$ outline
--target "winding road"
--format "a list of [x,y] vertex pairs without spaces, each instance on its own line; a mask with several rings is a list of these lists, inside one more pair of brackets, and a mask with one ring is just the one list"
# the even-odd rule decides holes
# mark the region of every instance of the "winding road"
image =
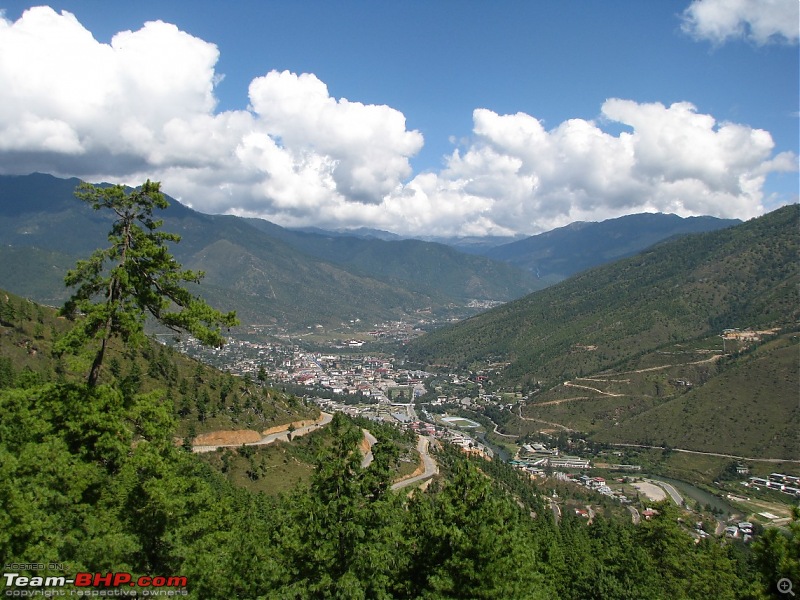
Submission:
[[229,444],[193,446],[192,451],[195,453],[213,452],[219,448],[238,448],[243,445],[248,446],[259,446],[272,444],[276,441],[290,441],[290,436],[293,438],[305,435],[322,427],[331,422],[333,415],[325,412],[321,412],[319,421],[298,428],[291,432],[287,430],[280,432],[269,434],[257,441],[243,444]]
[[361,468],[367,468],[374,461],[374,456],[372,450],[372,446],[379,441],[375,437],[370,431],[366,429],[362,429],[363,434],[369,448],[369,449],[365,454],[362,460],[361,464]]
[[399,481],[390,486],[392,490],[399,490],[431,478],[439,472],[437,464],[430,455],[428,449],[432,438],[425,436],[419,436],[417,449],[423,461],[424,471],[422,474]]
[[[765,458],[745,457],[734,455],[719,453],[699,451],[677,448],[669,448],[670,451],[692,454],[703,455],[735,459],[745,461],[776,463],[784,462],[795,463],[800,463],[800,460],[795,459],[773,458]],[[667,450],[667,448],[660,446],[624,443],[608,443],[612,446]]]
[[569,381],[565,381],[562,386],[569,387],[589,390],[604,396],[613,397],[621,397],[626,396],[623,394],[608,392],[593,387],[576,384],[574,384]]
[[[561,424],[542,420],[543,419],[538,419],[526,417],[521,414],[521,406],[518,406],[518,415],[521,420],[528,421],[538,422],[558,428],[562,429],[562,430],[571,432],[575,430],[569,428]],[[534,404],[530,406],[535,406]]]

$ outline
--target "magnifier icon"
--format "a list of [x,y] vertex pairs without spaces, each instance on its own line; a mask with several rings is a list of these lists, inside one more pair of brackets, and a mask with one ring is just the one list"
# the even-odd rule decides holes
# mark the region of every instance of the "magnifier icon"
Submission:
[[793,585],[791,580],[787,578],[781,578],[777,583],[777,588],[780,594],[788,594],[795,598],[795,594],[793,591]]

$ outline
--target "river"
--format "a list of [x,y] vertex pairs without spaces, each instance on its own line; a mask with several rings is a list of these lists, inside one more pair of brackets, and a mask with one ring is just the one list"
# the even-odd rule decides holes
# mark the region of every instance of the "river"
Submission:
[[498,457],[501,461],[505,462],[509,462],[513,456],[503,448],[493,444],[488,441],[484,432],[476,432],[474,435],[480,442],[490,448],[494,453],[495,457]]
[[662,476],[656,476],[650,475],[649,479],[659,480],[671,484],[678,489],[681,494],[698,502],[704,507],[709,505],[718,510],[722,511],[726,514],[739,512],[725,500],[709,492],[699,488],[687,482]]

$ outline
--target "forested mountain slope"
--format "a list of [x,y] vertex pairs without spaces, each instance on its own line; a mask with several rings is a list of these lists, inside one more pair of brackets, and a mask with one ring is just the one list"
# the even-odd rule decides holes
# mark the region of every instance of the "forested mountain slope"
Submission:
[[[205,271],[207,276],[199,292],[220,309],[237,311],[244,323],[274,323],[300,328],[318,323],[336,324],[358,318],[366,320],[396,319],[413,314],[420,309],[465,302],[471,298],[500,301],[518,297],[533,288],[533,277],[507,265],[458,253],[442,245],[418,242],[390,242],[342,238],[341,250],[350,246],[358,250],[338,258],[332,255],[340,251],[339,246],[327,247],[324,237],[308,236],[309,244],[288,244],[281,238],[294,239],[294,235],[264,221],[262,230],[252,226],[252,221],[232,216],[212,216],[199,213],[173,200],[163,214],[163,230],[181,235],[183,240],[171,250],[178,260],[188,268]],[[0,286],[55,305],[67,296],[57,271],[105,245],[110,221],[75,198],[73,193],[79,181],[36,174],[22,177],[0,176]]]
[[338,265],[419,291],[437,299],[453,298],[466,299],[493,299],[508,300],[517,298],[543,286],[531,273],[501,261],[464,253],[443,244],[410,239],[404,240],[384,240],[359,236],[305,232],[280,228],[266,221],[251,218],[250,223],[255,227],[270,234],[305,253],[328,260]]
[[[258,431],[307,418],[314,418],[320,413],[315,406],[309,405],[288,394],[280,393],[204,365],[152,340],[137,348],[125,347],[117,340],[113,340],[99,382],[115,386],[127,400],[137,394],[159,390],[160,402],[174,421],[175,432],[181,439],[216,430],[253,429]],[[0,289],[0,388],[33,387],[44,384],[84,381],[92,363],[93,353],[88,349],[76,355],[65,354],[59,357],[53,354],[54,343],[71,325],[70,321],[57,316],[57,311]]]
[[509,363],[499,376],[502,381],[522,384],[533,381],[556,382],[569,377],[593,373],[672,342],[720,333],[726,328],[764,328],[795,324],[799,313],[796,292],[798,281],[798,205],[792,205],[726,230],[684,237],[652,248],[632,258],[587,271],[557,285],[423,337],[408,346],[408,358],[417,363],[481,368],[492,362]]

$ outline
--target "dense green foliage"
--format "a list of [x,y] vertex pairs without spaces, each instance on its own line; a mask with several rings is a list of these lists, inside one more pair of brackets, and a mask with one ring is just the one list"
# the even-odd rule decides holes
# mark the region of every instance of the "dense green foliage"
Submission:
[[[177,434],[183,438],[215,430],[248,428],[260,431],[273,426],[308,418],[316,418],[318,410],[294,396],[213,369],[187,357],[166,346],[148,339],[137,348],[123,346],[119,340],[112,340],[107,350],[107,368],[103,369],[100,382],[115,386],[128,397],[161,389],[177,420]],[[66,319],[58,317],[55,309],[37,305],[28,300],[0,290],[0,387],[30,387],[49,382],[85,381],[96,352],[97,342],[89,344],[76,354],[54,355],[53,348],[72,325]]]
[[89,388],[80,384],[51,384],[27,389],[7,389],[0,392],[0,453],[3,476],[0,480],[0,556],[6,562],[62,562],[70,572],[128,570],[136,574],[185,574],[191,598],[576,598],[767,598],[778,576],[797,576],[798,552],[796,521],[787,532],[769,532],[747,558],[714,541],[695,544],[681,527],[674,508],[664,503],[657,518],[636,527],[627,522],[598,518],[590,525],[566,515],[557,526],[541,495],[516,493],[526,485],[512,472],[498,473],[451,450],[437,456],[448,475],[434,486],[409,498],[389,490],[392,445],[376,446],[374,465],[362,470],[357,449],[362,429],[339,415],[330,426],[333,443],[321,450],[311,484],[276,499],[232,487],[223,477],[172,443],[174,421],[160,393],[140,394],[128,400],[117,390],[105,385]]
[[635,257],[588,271],[552,287],[415,340],[408,349],[408,357],[417,363],[483,368],[490,362],[505,361],[511,363],[497,376],[503,382],[520,384],[542,380],[545,385],[596,372],[670,343],[720,334],[725,327],[765,327],[796,323],[798,312],[796,289],[798,281],[798,208],[795,204],[727,230],[690,236],[655,247]]

